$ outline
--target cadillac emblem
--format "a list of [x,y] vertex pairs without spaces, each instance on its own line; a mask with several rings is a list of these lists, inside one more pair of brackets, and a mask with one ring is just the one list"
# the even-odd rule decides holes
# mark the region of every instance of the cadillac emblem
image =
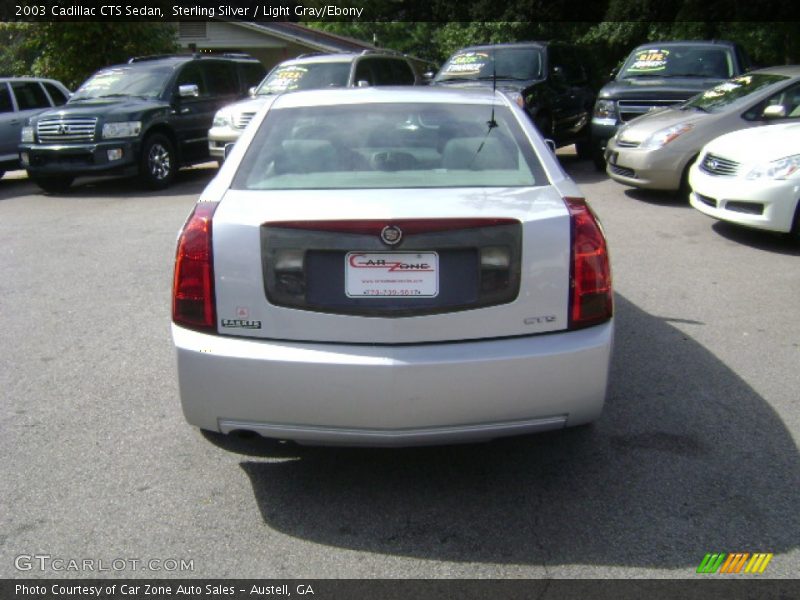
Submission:
[[387,225],[381,230],[380,237],[383,242],[388,245],[391,246],[397,245],[402,239],[402,230],[398,227],[394,225]]
[[71,133],[69,125],[62,123],[58,125],[58,129],[57,130],[59,135],[67,135]]

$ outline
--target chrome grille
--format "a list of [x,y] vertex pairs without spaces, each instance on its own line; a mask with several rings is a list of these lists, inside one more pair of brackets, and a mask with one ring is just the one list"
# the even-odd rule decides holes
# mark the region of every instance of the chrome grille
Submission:
[[618,107],[620,119],[625,122],[641,115],[645,114],[654,109],[671,106],[681,101],[678,100],[618,100]]
[[37,133],[40,142],[51,143],[92,142],[95,138],[97,118],[73,118],[51,117],[39,120],[37,126]]
[[235,128],[244,129],[249,123],[255,115],[255,112],[243,112],[245,113],[240,113],[233,118],[233,124]]
[[736,174],[740,166],[740,163],[711,153],[707,153],[702,160],[700,167],[701,170],[712,175],[725,176],[731,176]]

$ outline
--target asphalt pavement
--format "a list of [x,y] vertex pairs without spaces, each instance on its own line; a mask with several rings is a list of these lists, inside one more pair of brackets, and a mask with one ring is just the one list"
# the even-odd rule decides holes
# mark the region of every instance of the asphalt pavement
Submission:
[[[798,454],[800,431],[800,245],[783,237],[751,232],[711,221],[674,196],[630,191],[565,151],[560,158],[600,216],[608,236],[615,278],[617,331],[608,401],[603,417],[590,427],[474,445],[394,450],[314,448],[204,434],[186,424],[180,411],[170,333],[170,291],[176,234],[201,190],[215,172],[211,165],[184,171],[166,193],[143,192],[133,180],[80,180],[69,195],[44,195],[20,173],[0,179],[0,453],[0,577],[511,578],[691,578],[708,552],[769,552],[775,555],[762,577],[796,577],[800,566],[800,465]],[[56,570],[56,560],[92,560],[92,570]]]

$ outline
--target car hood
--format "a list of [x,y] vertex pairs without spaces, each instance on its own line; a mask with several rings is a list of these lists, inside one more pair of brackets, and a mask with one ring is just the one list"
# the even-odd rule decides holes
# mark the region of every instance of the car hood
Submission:
[[800,123],[779,124],[755,127],[736,131],[717,137],[706,145],[705,151],[709,152],[744,163],[749,162],[766,162],[793,155],[800,154]]
[[55,109],[49,110],[39,115],[38,118],[58,116],[63,117],[100,117],[109,118],[126,117],[156,109],[168,108],[167,104],[158,100],[135,98],[116,98],[114,99],[103,99],[72,102]]
[[650,77],[644,78],[631,78],[611,81],[600,90],[598,95],[599,99],[638,99],[685,100],[723,81],[715,78],[693,77],[678,78]]
[[270,98],[274,98],[276,95],[265,95],[251,98],[227,105],[222,110],[236,113],[251,112],[256,112],[268,102]]
[[654,133],[661,130],[675,125],[688,124],[695,126],[715,116],[711,114],[692,110],[682,110],[675,108],[664,108],[641,116],[631,121],[620,129],[618,133],[618,139],[634,143],[640,143]]

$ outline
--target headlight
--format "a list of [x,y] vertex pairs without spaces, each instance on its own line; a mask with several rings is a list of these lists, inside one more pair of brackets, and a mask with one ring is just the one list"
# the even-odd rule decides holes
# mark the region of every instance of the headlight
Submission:
[[102,130],[102,138],[106,139],[113,138],[117,138],[134,137],[138,136],[141,131],[141,121],[130,121],[128,122],[112,122],[104,124]]
[[787,179],[800,171],[800,154],[782,158],[778,160],[760,164],[756,166],[747,174],[746,179],[750,180],[754,180],[762,178],[778,180]]
[[521,93],[517,92],[507,92],[506,94],[510,100],[518,105],[519,107],[524,108],[525,104],[524,99]]
[[24,126],[21,131],[21,143],[34,143],[34,128],[30,126]]
[[610,119],[616,121],[615,104],[613,100],[599,99],[596,103],[594,109],[593,117],[597,119]]
[[214,117],[212,127],[228,127],[232,126],[233,119],[231,113],[227,111],[218,111]]
[[693,124],[688,123],[684,123],[660,130],[651,135],[642,143],[641,147],[645,149],[657,149],[662,147],[671,142],[677,138],[693,129]]

